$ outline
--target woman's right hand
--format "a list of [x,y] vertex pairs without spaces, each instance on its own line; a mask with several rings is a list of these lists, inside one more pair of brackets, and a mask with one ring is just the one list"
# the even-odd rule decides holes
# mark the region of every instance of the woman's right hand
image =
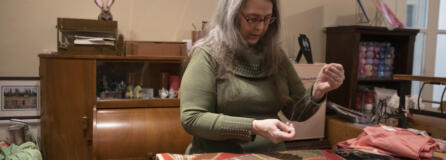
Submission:
[[267,139],[276,144],[283,141],[290,140],[294,137],[295,133],[295,129],[292,123],[287,122],[286,124],[282,122],[277,119],[267,119],[263,120],[254,120],[252,124],[252,133],[258,135],[259,135]]

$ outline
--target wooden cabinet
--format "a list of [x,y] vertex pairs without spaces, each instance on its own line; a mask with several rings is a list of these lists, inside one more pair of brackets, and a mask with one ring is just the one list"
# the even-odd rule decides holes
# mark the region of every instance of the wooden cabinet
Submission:
[[409,29],[397,29],[390,31],[382,27],[356,26],[342,26],[340,27],[328,27],[326,30],[327,39],[326,44],[326,63],[339,63],[344,66],[346,79],[345,80],[341,87],[328,94],[328,100],[347,107],[353,108],[357,102],[356,100],[358,88],[358,85],[364,85],[377,86],[396,89],[400,92],[400,95],[410,94],[410,82],[390,79],[376,79],[372,78],[366,79],[358,79],[359,51],[360,43],[369,41],[380,42],[390,42],[395,49],[395,56],[393,64],[393,74],[411,74],[412,70],[414,46],[415,38],[419,30]]
[[[145,159],[152,153],[164,152],[183,153],[193,138],[185,132],[181,125],[179,109],[179,99],[161,99],[157,98],[149,99],[102,99],[98,89],[105,73],[109,77],[125,81],[126,72],[138,72],[138,79],[143,79],[142,87],[153,88],[156,92],[160,87],[160,72],[168,72],[172,74],[179,74],[182,57],[143,57],[139,56],[129,57],[116,56],[56,55],[40,55],[41,99],[41,121],[42,151],[45,159],[52,160],[60,160],[111,159]],[[143,72],[141,68],[146,68]]]

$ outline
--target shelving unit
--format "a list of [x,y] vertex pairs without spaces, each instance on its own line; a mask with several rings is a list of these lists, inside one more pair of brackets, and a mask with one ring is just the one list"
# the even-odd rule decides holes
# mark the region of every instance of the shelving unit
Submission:
[[123,99],[105,100],[101,100],[97,101],[96,107],[100,109],[111,108],[132,108],[151,107],[155,107],[153,108],[160,107],[177,107],[181,104],[180,103],[179,99],[166,99],[154,98],[156,99],[143,100]]
[[[154,57],[148,56],[134,56],[130,57],[122,56],[87,55],[47,55],[41,54],[39,71],[41,80],[41,119],[42,151],[44,158],[49,160],[106,159],[147,159],[154,153],[164,152],[177,153],[184,153],[185,149],[193,138],[185,132],[181,125],[179,107],[180,103],[179,99],[163,99],[157,98],[147,99],[103,98],[99,97],[99,82],[104,81],[104,77],[108,80],[112,79],[125,81],[128,72],[138,72],[138,79],[145,79],[141,84],[143,88],[153,88],[156,97],[158,97],[157,92],[161,86],[160,74],[167,71],[172,75],[179,75],[183,57],[179,56]],[[170,133],[175,133],[175,140],[171,137]],[[147,66],[143,71],[142,66]]]
[[342,64],[345,70],[345,80],[341,87],[329,93],[328,100],[349,108],[353,108],[356,104],[356,96],[358,89],[358,85],[363,85],[378,86],[397,90],[404,95],[410,94],[410,82],[400,80],[388,79],[358,79],[359,52],[360,42],[368,41],[385,42],[390,42],[395,48],[395,57],[393,65],[394,66],[393,73],[396,74],[412,74],[413,53],[415,38],[419,31],[412,29],[396,29],[392,31],[382,27],[358,26],[341,26],[339,27],[328,27],[326,30],[327,39],[326,46],[326,63],[338,63]]

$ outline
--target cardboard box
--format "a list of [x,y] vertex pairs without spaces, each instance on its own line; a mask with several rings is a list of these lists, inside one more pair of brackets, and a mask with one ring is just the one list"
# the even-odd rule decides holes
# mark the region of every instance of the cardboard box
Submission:
[[126,44],[126,56],[142,56],[163,57],[167,57],[186,56],[187,54],[186,43],[184,42],[166,42],[144,41],[127,41]]
[[[310,118],[303,122],[299,122],[293,121],[292,122],[296,130],[296,134],[293,140],[314,139],[324,139],[326,112],[326,102],[324,101],[321,105],[318,111]],[[320,71],[325,64],[326,63],[304,64],[297,64],[293,61],[293,65],[301,80],[306,88],[310,88],[313,84]],[[283,114],[282,112],[279,112],[279,118],[283,121],[289,121]]]

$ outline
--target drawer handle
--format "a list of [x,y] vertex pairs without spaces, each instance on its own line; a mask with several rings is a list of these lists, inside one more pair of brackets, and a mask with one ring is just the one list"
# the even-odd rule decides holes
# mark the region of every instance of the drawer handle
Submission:
[[88,137],[88,133],[90,125],[89,124],[88,117],[86,116],[84,116],[80,119],[82,119],[83,127],[83,132],[84,138],[87,138],[87,144],[90,145],[92,144],[92,140],[91,137]]
[[88,117],[87,116],[83,116],[82,118],[83,128],[84,136],[88,135],[87,134],[88,128],[89,125],[88,124]]

